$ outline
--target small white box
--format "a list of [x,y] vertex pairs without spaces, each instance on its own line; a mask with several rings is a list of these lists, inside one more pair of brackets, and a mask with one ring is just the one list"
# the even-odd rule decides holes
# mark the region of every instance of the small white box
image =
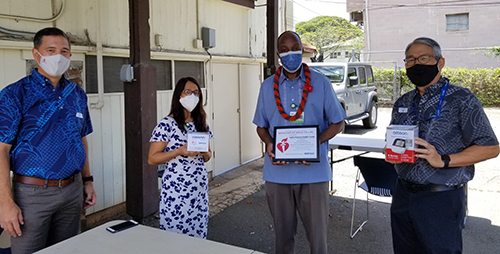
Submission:
[[188,133],[187,142],[187,150],[190,151],[204,152],[208,152],[209,146],[209,135],[208,133],[200,132],[190,132],[192,133]]
[[386,160],[391,161],[403,162],[410,163],[414,163],[416,158],[415,155],[415,150],[416,146],[414,141],[417,136],[418,138],[418,126],[414,125],[391,125],[387,127],[386,138]]

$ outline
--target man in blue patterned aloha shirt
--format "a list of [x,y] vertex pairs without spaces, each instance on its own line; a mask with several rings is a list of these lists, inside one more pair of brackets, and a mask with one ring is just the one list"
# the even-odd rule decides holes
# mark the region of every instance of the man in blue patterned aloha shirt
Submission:
[[391,124],[404,125],[415,125],[419,127],[419,137],[415,141],[417,162],[394,164],[399,176],[396,185],[391,207],[391,222],[394,252],[408,254],[415,253],[462,253],[462,230],[464,225],[466,201],[466,183],[474,177],[474,164],[495,157],[499,154],[498,142],[480,102],[468,89],[453,84],[440,73],[445,64],[439,44],[430,38],[422,37],[416,39],[405,48],[405,64],[407,75],[416,88],[400,97],[395,103],[393,108]]
[[[87,156],[88,152],[86,136],[92,132],[86,93],[79,87],[62,76],[70,64],[71,50],[68,36],[59,29],[50,27],[40,30],[34,37],[33,57],[39,65],[31,74],[3,89],[0,94],[0,226],[11,235],[11,247],[13,253],[32,253],[78,234],[80,227],[80,217],[81,211],[95,204],[96,198]],[[11,192],[10,171],[14,172]]]

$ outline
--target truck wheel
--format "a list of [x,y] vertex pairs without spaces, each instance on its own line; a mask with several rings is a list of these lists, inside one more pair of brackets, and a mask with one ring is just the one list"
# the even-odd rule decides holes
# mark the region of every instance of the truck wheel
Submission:
[[364,128],[368,128],[370,129],[375,127],[376,125],[378,114],[377,109],[378,111],[378,105],[376,101],[372,101],[369,112],[369,117],[365,119],[363,119],[363,124]]

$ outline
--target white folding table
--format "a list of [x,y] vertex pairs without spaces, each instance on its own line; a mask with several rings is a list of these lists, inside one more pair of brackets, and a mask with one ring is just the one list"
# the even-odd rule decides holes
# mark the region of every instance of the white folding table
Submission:
[[[358,155],[362,155],[370,152],[383,153],[385,145],[386,145],[385,138],[369,138],[358,135],[348,134],[337,134],[336,136],[329,140],[330,158],[330,165],[333,172],[333,164],[346,160]],[[356,155],[350,156],[337,160],[333,161],[333,149],[347,150],[358,151],[362,151],[362,153]],[[330,182],[330,190],[333,190],[333,182]]]
[[329,147],[331,150],[336,149],[351,150],[373,152],[380,152],[382,153],[385,146],[385,138],[369,138],[358,135],[348,134],[337,134],[336,136],[329,140]]
[[91,253],[95,254],[102,253],[119,253],[123,254],[152,253],[171,253],[194,254],[204,253],[205,254],[219,254],[223,253],[238,254],[253,254],[262,253],[257,251],[243,248],[208,240],[201,239],[166,231],[151,227],[140,225],[115,233],[111,233],[106,230],[107,227],[117,224],[124,221],[112,221],[102,225],[59,243],[35,253],[46,254],[61,253],[86,254]]

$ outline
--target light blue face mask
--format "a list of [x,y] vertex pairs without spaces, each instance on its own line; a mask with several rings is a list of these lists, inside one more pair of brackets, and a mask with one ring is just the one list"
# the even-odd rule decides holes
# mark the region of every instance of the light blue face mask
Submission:
[[290,73],[294,73],[298,70],[300,69],[302,61],[302,51],[300,50],[298,51],[291,51],[284,53],[279,54],[284,69]]

